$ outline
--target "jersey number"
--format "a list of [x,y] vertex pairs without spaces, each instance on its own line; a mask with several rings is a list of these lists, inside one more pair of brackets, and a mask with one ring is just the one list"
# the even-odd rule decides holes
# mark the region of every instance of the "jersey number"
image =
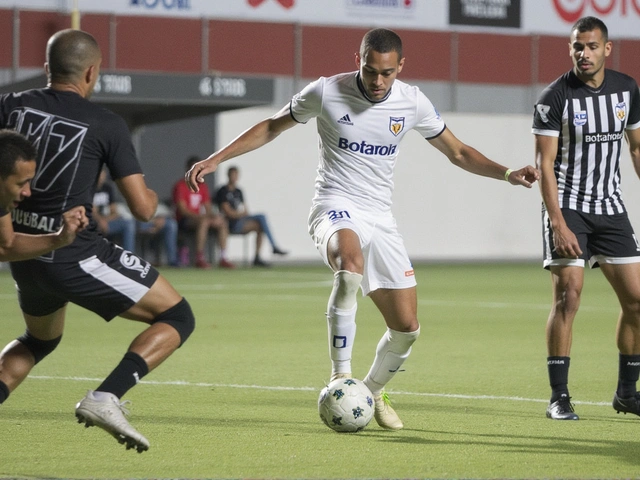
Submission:
[[84,139],[89,129],[86,125],[36,110],[26,108],[13,111],[9,123],[32,142],[38,150],[37,172],[30,187],[35,191],[46,192],[51,190],[59,181],[61,185],[71,186],[77,170]]

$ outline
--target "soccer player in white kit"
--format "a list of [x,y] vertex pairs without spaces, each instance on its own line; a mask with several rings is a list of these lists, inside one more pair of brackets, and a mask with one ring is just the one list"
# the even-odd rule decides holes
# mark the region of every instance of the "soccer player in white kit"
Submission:
[[420,330],[417,314],[416,282],[412,266],[391,210],[393,185],[392,178],[401,138],[414,128],[456,165],[474,174],[506,180],[515,185],[531,186],[538,178],[538,171],[531,165],[514,171],[492,161],[454,136],[426,96],[417,88],[396,80],[404,65],[401,38],[391,30],[379,28],[366,32],[355,59],[358,71],[320,78],[307,86],[275,115],[256,124],[226,146],[192,167],[185,175],[187,183],[196,192],[205,175],[214,171],[221,162],[261,147],[286,130],[315,117],[320,141],[320,160],[309,222],[309,231],[323,259],[334,272],[334,283],[327,309],[332,379],[351,377],[351,356],[356,330],[357,293],[360,288],[370,297],[383,316],[388,328],[378,344],[374,361],[364,381],[374,395],[376,421],[381,427],[394,430],[401,429],[403,425],[383,390],[408,357]]

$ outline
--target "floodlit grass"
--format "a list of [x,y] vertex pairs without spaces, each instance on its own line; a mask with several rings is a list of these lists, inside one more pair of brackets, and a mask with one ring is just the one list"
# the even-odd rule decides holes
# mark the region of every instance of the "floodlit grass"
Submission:
[[[265,270],[241,269],[234,271],[162,270],[192,305],[199,325],[187,343],[124,398],[131,401],[131,421],[151,442],[150,450],[142,454],[128,451],[99,428],[85,429],[74,420],[74,404],[117,365],[132,338],[144,327],[118,318],[109,324],[79,307],[70,306],[64,341],[0,407],[0,477],[89,478],[623,478],[640,476],[640,417],[617,415],[610,405],[617,377],[617,352],[614,339],[618,309],[615,297],[599,271],[587,272],[582,307],[575,325],[570,385],[580,422],[551,422],[544,414],[549,393],[545,358],[544,329],[550,301],[550,276],[537,265],[417,265],[422,333],[404,369],[389,386],[390,395],[406,426],[399,432],[386,432],[373,423],[359,434],[337,434],[321,424],[316,407],[317,395],[330,374],[324,312],[333,277],[323,266],[283,266]],[[382,319],[370,300],[360,299],[358,317],[358,334],[353,359],[355,377],[364,378],[383,328]],[[23,332],[23,327],[10,274],[4,269],[0,273],[0,347]]]

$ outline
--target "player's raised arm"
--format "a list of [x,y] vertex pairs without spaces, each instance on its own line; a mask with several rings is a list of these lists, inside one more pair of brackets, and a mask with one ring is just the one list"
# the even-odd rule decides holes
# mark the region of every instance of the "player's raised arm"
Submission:
[[496,179],[503,179],[514,185],[521,185],[531,189],[533,183],[539,179],[539,172],[532,166],[526,166],[517,170],[512,170],[493,161],[488,158],[474,148],[465,144],[455,137],[451,131],[447,128],[438,136],[428,141],[444,154],[455,165],[471,173]]
[[278,136],[282,132],[298,124],[291,116],[289,109],[289,104],[273,116],[262,121],[249,128],[224,147],[211,155],[206,159],[193,165],[191,169],[185,174],[185,180],[192,191],[197,192],[199,189],[199,184],[204,182],[204,176],[215,171],[220,163],[256,149],[270,142]]
[[20,261],[34,258],[54,250],[71,244],[76,239],[76,234],[88,226],[88,222],[83,205],[71,209],[63,214],[63,224],[59,231],[55,233],[40,235],[33,235],[14,232],[10,214],[0,217],[0,261]]

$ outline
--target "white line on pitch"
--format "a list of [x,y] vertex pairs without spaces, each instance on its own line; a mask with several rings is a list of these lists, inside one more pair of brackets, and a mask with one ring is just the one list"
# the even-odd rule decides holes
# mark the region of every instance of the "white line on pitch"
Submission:
[[[153,385],[170,385],[196,387],[217,388],[232,388],[277,391],[319,391],[321,388],[311,387],[264,386],[260,385],[226,384],[220,384],[200,382],[174,381],[157,381],[143,380],[138,383]],[[438,393],[412,392],[387,390],[394,395],[423,396],[427,397],[448,398],[475,400],[500,400],[526,402],[548,403],[548,399],[536,399],[521,397],[482,395],[470,395]],[[100,382],[104,379],[87,377],[78,377],[72,376],[66,377],[31,375],[27,378],[42,380],[52,380],[85,381]],[[600,406],[611,406],[611,402],[574,401],[573,404]]]

